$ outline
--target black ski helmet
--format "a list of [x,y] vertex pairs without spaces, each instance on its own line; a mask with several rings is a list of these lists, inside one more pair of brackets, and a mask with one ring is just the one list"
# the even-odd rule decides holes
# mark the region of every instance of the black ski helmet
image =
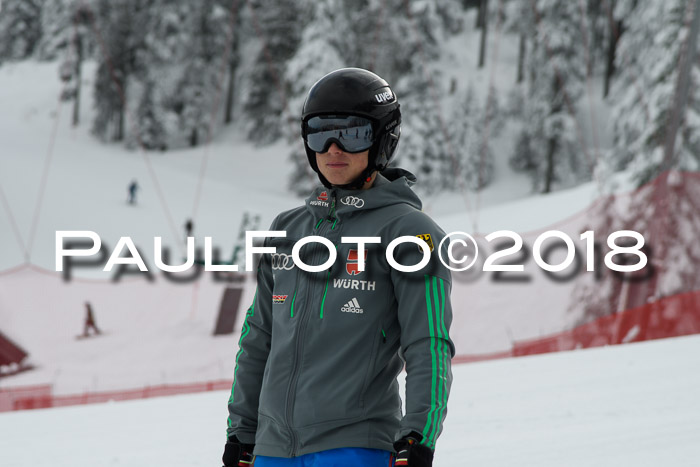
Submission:
[[349,188],[360,188],[368,177],[376,170],[381,171],[385,169],[394,156],[399,141],[401,117],[400,106],[396,96],[385,80],[370,71],[358,68],[343,68],[325,75],[310,88],[303,106],[301,124],[302,135],[309,163],[325,186],[330,187],[330,184],[320,172],[316,162],[316,152],[310,149],[307,143],[307,122],[312,117],[320,115],[355,115],[365,117],[371,121],[376,138],[369,152],[367,169],[354,181],[345,186]]

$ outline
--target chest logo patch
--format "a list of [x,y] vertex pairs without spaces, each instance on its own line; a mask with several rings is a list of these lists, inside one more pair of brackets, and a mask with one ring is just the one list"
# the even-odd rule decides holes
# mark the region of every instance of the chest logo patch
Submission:
[[284,304],[288,296],[289,295],[274,295],[272,296],[273,304]]
[[[349,275],[357,275],[363,272],[359,270],[358,255],[358,250],[354,249],[349,249],[346,265],[346,270]],[[364,251],[365,268],[366,268],[367,250]]]
[[271,256],[271,266],[273,270],[291,270],[295,267],[292,255],[289,255],[281,253],[272,253]]
[[361,314],[365,311],[361,307],[357,299],[358,298],[354,298],[351,300],[342,307],[341,306],[341,311],[347,313],[352,313]]
[[340,199],[341,203],[345,205],[353,206],[357,208],[362,208],[364,205],[364,200],[361,198],[353,196],[347,196]]

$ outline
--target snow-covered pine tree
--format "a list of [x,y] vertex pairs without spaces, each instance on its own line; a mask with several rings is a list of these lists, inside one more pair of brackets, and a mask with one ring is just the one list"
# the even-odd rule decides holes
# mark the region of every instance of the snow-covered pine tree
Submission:
[[226,89],[225,106],[223,120],[224,125],[233,122],[234,99],[237,89],[238,91],[237,75],[241,60],[240,50],[244,35],[244,31],[241,12],[244,3],[236,0],[219,0],[220,5],[227,10],[229,16],[233,14],[233,18],[229,18],[229,24],[226,30],[233,28],[228,36],[229,44],[227,44],[228,50],[226,77]]
[[[532,54],[532,45],[536,36],[535,10],[531,1],[510,0],[504,4],[504,22],[503,27],[504,31],[513,33],[518,35],[519,44],[517,64],[517,72],[516,81],[519,85],[512,88],[508,97],[508,116],[516,121],[520,121],[523,126],[528,124],[530,113],[535,110],[528,107],[528,85],[524,83],[528,53]],[[527,131],[524,127],[519,131],[514,142],[514,151],[509,160],[509,164],[514,170],[522,172],[533,173],[537,170],[539,155],[534,146],[536,140],[544,139],[541,134],[535,135],[542,128],[534,125]],[[528,52],[528,43],[531,47]]]
[[484,104],[481,108],[479,117],[476,123],[476,138],[473,138],[470,153],[474,155],[472,160],[476,171],[476,176],[471,176],[468,180],[468,186],[474,190],[478,190],[482,189],[492,182],[494,178],[494,155],[492,146],[494,141],[500,136],[505,123],[505,116],[500,104],[496,90],[491,88]]
[[125,136],[125,123],[127,108],[129,82],[133,75],[142,76],[147,65],[144,61],[145,35],[147,31],[146,13],[151,2],[140,2],[136,0],[98,0],[97,11],[98,24],[96,29],[100,32],[103,46],[98,53],[98,66],[95,79],[94,103],[97,110],[93,126],[93,133],[102,140],[122,141]]
[[478,68],[483,68],[485,63],[488,28],[490,19],[489,2],[488,0],[481,0],[477,22],[477,26],[481,31],[479,47],[479,55]]
[[439,44],[445,40],[445,26],[434,2],[398,2],[404,4],[396,10],[392,10],[391,24],[395,22],[395,17],[406,18],[397,20],[392,33],[397,34],[403,33],[405,38],[396,42],[400,47],[396,51],[404,70],[394,81],[394,88],[402,107],[402,133],[397,163],[414,172],[420,181],[418,188],[427,192],[436,192],[443,189],[458,189],[462,183],[457,175],[459,166],[459,148],[452,142],[446,119],[447,115],[441,107],[440,97],[445,94],[442,68],[436,65],[443,52]]
[[282,136],[280,123],[282,114],[286,105],[287,91],[284,87],[285,64],[298,48],[302,33],[308,20],[303,14],[306,2],[297,0],[252,0],[247,2],[249,15],[255,32],[258,45],[253,67],[248,74],[248,86],[244,103],[244,109],[247,121],[245,129],[249,139],[259,143],[269,143]]
[[394,85],[400,77],[409,73],[416,58],[415,26],[409,19],[405,0],[343,0],[340,2],[342,10],[339,20],[345,23],[345,29],[349,29],[353,42],[343,42],[341,55],[347,66],[355,66],[373,71]]
[[[580,10],[576,2],[559,2],[552,0],[538,0],[534,14],[536,26],[535,34],[529,38],[529,54],[526,60],[526,101],[524,107],[522,133],[516,143],[528,142],[528,147],[521,151],[517,146],[511,160],[512,167],[525,169],[531,176],[534,190],[547,193],[559,186],[568,186],[590,177],[590,168],[578,143],[576,132],[575,106],[583,91],[583,81],[586,70],[584,56],[580,41]],[[528,160],[518,160],[526,156]]]
[[44,0],[3,0],[0,15],[0,62],[7,60],[22,60],[33,54],[41,38],[41,12]]
[[71,42],[76,34],[76,28],[84,29],[81,39],[83,46],[83,58],[91,57],[95,51],[95,38],[92,27],[93,16],[91,3],[87,1],[75,0],[45,0],[41,9],[41,37],[37,47],[37,57],[42,60],[53,60],[65,55],[71,48]]
[[587,57],[587,74],[594,75],[600,75],[599,71],[603,71],[608,45],[608,36],[611,32],[609,25],[610,0],[588,0],[585,2],[579,2],[579,10],[583,10],[584,14],[581,24],[583,45],[586,47]]
[[417,188],[426,193],[435,193],[445,189],[451,190],[459,187],[459,156],[456,145],[450,140],[450,135],[437,103],[430,95],[430,85],[425,78],[417,74],[412,74],[404,77],[397,85],[402,114],[402,130],[397,163],[415,174],[419,182]]
[[609,94],[613,77],[617,70],[620,66],[625,67],[627,59],[623,60],[617,59],[618,53],[618,46],[619,40],[625,29],[626,22],[630,16],[632,11],[636,6],[639,0],[618,0],[612,4],[608,2],[604,3],[608,22],[608,30],[606,36],[607,46],[606,53],[603,97],[607,98]]
[[[191,50],[196,41],[193,37],[193,28],[194,4],[181,0],[151,0],[150,7],[143,12],[147,16],[142,19],[146,32],[143,39],[143,49],[139,52],[140,61],[147,64],[139,75],[137,88],[140,92],[137,111],[138,135],[132,135],[133,139],[127,142],[128,147],[137,144],[139,137],[146,148],[176,147],[184,144],[185,138],[179,128],[179,122],[183,107],[182,96],[178,94],[177,83],[183,73],[183,64],[187,64],[191,59]],[[142,117],[143,113],[147,113],[149,117]]]
[[462,1],[456,0],[446,0],[441,2],[435,2],[436,11],[441,20],[446,32],[450,34],[458,34],[462,32],[464,27],[464,21],[463,23],[462,13],[465,8]]
[[[700,83],[700,64],[697,53],[691,67],[689,92],[679,108],[675,106],[675,101],[681,61],[686,59],[680,55],[687,50],[693,2],[681,0],[652,0],[638,4],[632,11],[626,23],[628,27],[620,40],[618,51],[619,75],[613,87],[613,112],[615,147],[613,166],[619,169],[628,168],[639,185],[652,180],[664,169],[676,169],[690,171],[700,171],[700,94],[697,90]],[[674,154],[670,155],[668,164],[665,164],[665,146],[669,130],[673,131],[671,122],[674,112],[681,112],[677,132]]]
[[168,146],[167,142],[168,136],[163,123],[162,106],[156,94],[158,89],[154,80],[150,80],[146,83],[137,112],[137,123],[140,134],[140,139],[144,149],[152,149],[165,150]]
[[458,172],[455,174],[465,181],[466,187],[472,190],[479,190],[488,185],[493,179],[493,153],[491,149],[491,139],[497,136],[502,125],[501,118],[498,117],[499,113],[498,104],[494,93],[491,105],[480,106],[475,96],[473,88],[469,87],[463,94],[450,119],[450,134],[451,140],[458,153]]
[[156,69],[165,66],[179,66],[186,58],[193,44],[192,27],[195,5],[182,0],[154,0],[147,12],[147,18],[148,30],[144,39],[150,65]]
[[502,28],[504,32],[511,33],[517,35],[519,44],[518,48],[517,71],[516,82],[519,84],[523,82],[525,77],[525,59],[528,52],[527,47],[528,43],[535,34],[535,11],[530,0],[503,0],[502,8],[503,22]]
[[231,1],[213,0],[203,0],[197,3],[197,9],[200,9],[202,14],[197,19],[199,23],[196,30],[202,44],[202,55],[206,62],[212,67],[216,67],[215,72],[220,73],[222,64],[228,60],[225,54],[227,47],[227,40],[230,35],[231,23],[231,7],[227,4]]
[[210,88],[212,84],[210,71],[202,57],[194,57],[187,65],[184,73],[177,87],[176,98],[180,116],[180,127],[188,141],[190,146],[194,147],[200,144],[202,138],[208,137],[209,125],[209,107]]
[[468,187],[477,187],[479,178],[479,158],[480,154],[475,154],[471,151],[475,145],[474,142],[479,136],[476,129],[478,117],[478,109],[473,87],[469,86],[459,100],[459,104],[454,108],[453,113],[449,121],[450,123],[449,134],[454,145],[459,148],[459,156],[458,161],[457,174],[465,179]]
[[214,119],[212,112],[223,111],[223,107],[219,108],[216,104],[223,99],[223,65],[229,58],[225,55],[230,26],[230,13],[214,0],[206,0],[191,11],[191,43],[186,56],[188,62],[176,90],[174,100],[180,115],[180,128],[188,139],[190,146],[196,146],[212,136],[208,133],[215,130],[210,127],[221,119]]

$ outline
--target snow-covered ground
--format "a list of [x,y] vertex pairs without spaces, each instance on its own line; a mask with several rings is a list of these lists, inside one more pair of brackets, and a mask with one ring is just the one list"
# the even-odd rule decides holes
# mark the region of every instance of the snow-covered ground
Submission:
[[[499,467],[526,466],[549,467],[620,467],[697,466],[700,458],[700,402],[696,392],[700,385],[700,335],[642,343],[454,366],[454,380],[443,435],[437,443],[435,467]],[[218,466],[224,440],[227,391],[136,401],[0,414],[0,458],[3,467],[87,467]]]

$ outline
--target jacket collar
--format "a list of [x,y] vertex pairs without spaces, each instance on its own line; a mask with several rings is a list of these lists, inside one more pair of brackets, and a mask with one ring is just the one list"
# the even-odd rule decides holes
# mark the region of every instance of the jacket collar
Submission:
[[363,190],[350,190],[339,188],[333,188],[317,187],[306,200],[306,209],[316,218],[341,218],[352,213],[374,209],[397,204],[407,204],[419,210],[423,207],[420,200],[410,187],[416,182],[416,177],[411,173],[403,169],[395,168],[389,168],[378,174],[371,189]]

